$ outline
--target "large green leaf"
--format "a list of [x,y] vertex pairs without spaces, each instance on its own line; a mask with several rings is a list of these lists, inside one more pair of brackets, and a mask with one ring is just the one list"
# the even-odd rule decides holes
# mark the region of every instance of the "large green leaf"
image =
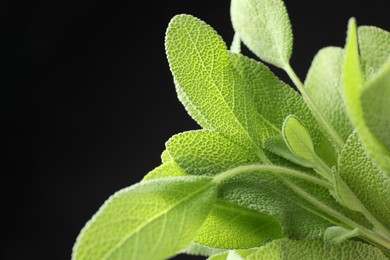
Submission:
[[186,176],[188,177],[165,178],[144,182],[119,191],[107,200],[97,213],[86,225],[78,237],[73,253],[73,258],[78,260],[119,259],[126,257],[126,259],[162,259],[170,257],[176,254],[182,249],[186,247],[195,236],[197,231],[207,216],[214,203],[216,196],[216,186],[210,177],[204,177]]
[[281,135],[281,131],[284,120],[289,115],[294,115],[300,118],[308,128],[314,143],[317,154],[330,165],[335,165],[336,161],[334,149],[326,136],[320,131],[316,120],[305,103],[300,95],[289,86],[280,80],[263,64],[239,54],[229,53],[229,57],[236,71],[246,82],[246,88],[249,92],[255,103],[257,111],[268,124],[271,131],[262,138],[267,138],[273,136]]
[[343,69],[344,53],[341,48],[333,47],[328,47],[319,51],[316,56],[315,56],[305,81],[305,88],[307,93],[326,119],[337,132],[344,142],[352,132],[353,128],[346,113],[346,110],[343,99],[342,73]]
[[168,161],[157,167],[151,171],[146,175],[144,177],[142,181],[146,181],[154,179],[170,177],[187,176],[188,174],[179,166],[178,166],[176,162],[172,161]]
[[387,149],[390,154],[390,58],[382,69],[369,81],[363,90],[361,101],[362,103],[363,117],[368,128],[375,136]]
[[283,1],[279,0],[232,0],[231,5],[231,17],[234,29],[238,32],[245,45],[259,57],[265,61],[281,68],[285,67],[289,62],[292,53],[293,39],[290,21],[285,7]]
[[338,167],[338,173],[342,179],[356,195],[368,210],[380,221],[390,229],[390,179],[384,176],[373,163],[367,155],[361,143],[357,134],[355,132],[348,140],[341,154]]
[[390,34],[389,32],[374,26],[360,26],[358,29],[358,38],[361,57],[365,74],[367,80],[374,76],[390,57]]
[[169,139],[166,145],[168,154],[177,164],[183,168],[186,173],[198,175],[214,175],[235,167],[242,165],[261,162],[254,152],[244,149],[238,145],[215,132],[207,130],[198,130],[196,131],[191,131],[178,134]]
[[338,245],[327,243],[321,240],[308,240],[296,241],[284,239],[276,240],[260,248],[254,253],[250,255],[245,259],[250,260],[268,260],[273,259],[278,260],[278,259],[301,260],[314,260],[312,259],[321,260],[335,259],[350,260],[386,260],[388,259],[379,249],[367,244],[355,241],[346,241]]
[[267,215],[251,210],[220,200],[217,201],[217,202],[195,237],[194,242],[203,245],[215,248],[230,249],[242,249],[255,247],[261,245],[264,241],[283,237],[282,227],[275,219]]
[[247,149],[255,151],[264,160],[261,145],[261,133],[265,131],[267,127],[255,110],[253,103],[244,86],[244,82],[235,74],[228,57],[226,46],[220,36],[209,26],[198,19],[188,15],[180,15],[173,18],[169,25],[166,36],[166,50],[172,73],[177,83],[178,94],[189,112],[202,127],[217,132]]
[[[387,84],[382,79],[387,79],[386,68],[384,68],[384,74],[379,74],[376,79],[374,79],[367,84],[369,84],[364,91],[365,84],[363,75],[361,70],[358,49],[358,45],[356,27],[356,23],[354,19],[350,19],[349,25],[344,66],[344,74],[343,76],[345,101],[348,113],[352,122],[356,127],[365,148],[368,152],[370,156],[381,169],[390,176],[390,153],[384,144],[382,144],[367,125],[363,114],[371,110],[366,105],[371,105],[375,108],[377,108],[375,104],[370,104],[365,103],[365,112],[363,111],[362,102],[363,99],[368,100],[372,99],[372,95],[376,96],[376,94],[370,92],[374,89],[377,88],[386,95],[388,91],[384,89]],[[362,92],[367,90],[369,94],[362,96]],[[386,113],[384,109],[379,115],[382,116],[381,120],[383,120],[383,113]],[[384,99],[388,99],[385,95]],[[383,124],[379,127],[383,128]],[[387,128],[386,133],[389,132]]]

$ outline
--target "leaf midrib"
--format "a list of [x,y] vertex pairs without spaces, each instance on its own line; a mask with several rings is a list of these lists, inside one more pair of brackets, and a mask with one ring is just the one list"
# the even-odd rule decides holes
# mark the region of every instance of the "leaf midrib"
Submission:
[[195,191],[189,194],[175,203],[174,204],[163,211],[157,214],[153,217],[149,219],[148,219],[137,228],[133,231],[124,237],[118,244],[118,245],[106,253],[102,258],[103,259],[107,259],[119,249],[121,248],[123,244],[127,242],[134,234],[137,234],[148,225],[157,220],[162,216],[167,214],[168,213],[176,207],[183,203],[187,200],[197,195],[208,188],[214,185],[211,181],[206,185]]

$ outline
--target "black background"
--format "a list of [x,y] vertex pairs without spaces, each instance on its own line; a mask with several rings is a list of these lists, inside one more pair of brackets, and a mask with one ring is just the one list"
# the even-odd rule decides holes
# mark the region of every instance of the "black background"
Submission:
[[[175,14],[186,13],[199,17],[215,28],[229,45],[233,36],[229,15],[229,1],[170,0],[153,3],[133,1],[122,2],[89,0],[76,2],[62,1],[26,2],[2,1],[0,5],[1,104],[2,146],[6,162],[3,166],[1,184],[3,239],[0,250],[1,259],[69,259],[74,241],[81,228],[108,196],[118,190],[141,180],[142,176],[159,164],[165,141],[174,133],[199,128],[190,118],[177,100],[164,51],[164,32],[169,21]],[[292,64],[302,80],[317,49],[330,45],[343,46],[348,18],[355,15],[359,24],[372,24],[390,30],[388,6],[384,6],[383,1],[286,1],[293,27],[295,37]],[[276,73],[288,81],[282,72],[276,69]]]

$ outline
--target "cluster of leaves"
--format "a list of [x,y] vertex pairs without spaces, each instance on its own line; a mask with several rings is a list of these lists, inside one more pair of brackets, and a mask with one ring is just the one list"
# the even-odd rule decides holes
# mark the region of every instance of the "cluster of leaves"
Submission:
[[[78,238],[73,253],[73,259],[165,259],[180,253],[204,255],[214,259],[387,259],[390,250],[390,33],[372,26],[357,27],[354,19],[350,20],[345,48],[329,47],[320,50],[315,57],[304,83],[300,81],[289,64],[293,44],[291,26],[282,0],[232,0],[231,15],[236,34],[230,50],[214,30],[202,21],[189,15],[178,15],[170,22],[166,36],[166,51],[179,99],[192,117],[203,129],[178,134],[169,139],[162,155],[162,164],[145,176],[142,182],[115,193],[85,226]],[[291,78],[301,95],[279,79],[263,64],[240,54],[241,41],[263,61],[283,69]]]

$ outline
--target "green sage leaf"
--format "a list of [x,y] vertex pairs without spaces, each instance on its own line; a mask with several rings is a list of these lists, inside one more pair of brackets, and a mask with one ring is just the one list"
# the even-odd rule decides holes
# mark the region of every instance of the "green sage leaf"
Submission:
[[94,259],[118,259],[125,255],[127,259],[162,259],[170,257],[176,254],[182,249],[186,247],[195,236],[197,231],[207,216],[214,203],[216,196],[216,188],[212,178],[204,177],[189,177],[165,178],[144,182],[119,191],[107,200],[91,220],[85,226],[78,238],[73,251],[73,259],[81,260]]
[[239,33],[244,44],[261,59],[269,63],[281,68],[285,67],[289,62],[292,52],[293,42],[293,38],[290,21],[283,1],[279,0],[233,0],[231,3],[231,17],[233,25],[235,31]]

